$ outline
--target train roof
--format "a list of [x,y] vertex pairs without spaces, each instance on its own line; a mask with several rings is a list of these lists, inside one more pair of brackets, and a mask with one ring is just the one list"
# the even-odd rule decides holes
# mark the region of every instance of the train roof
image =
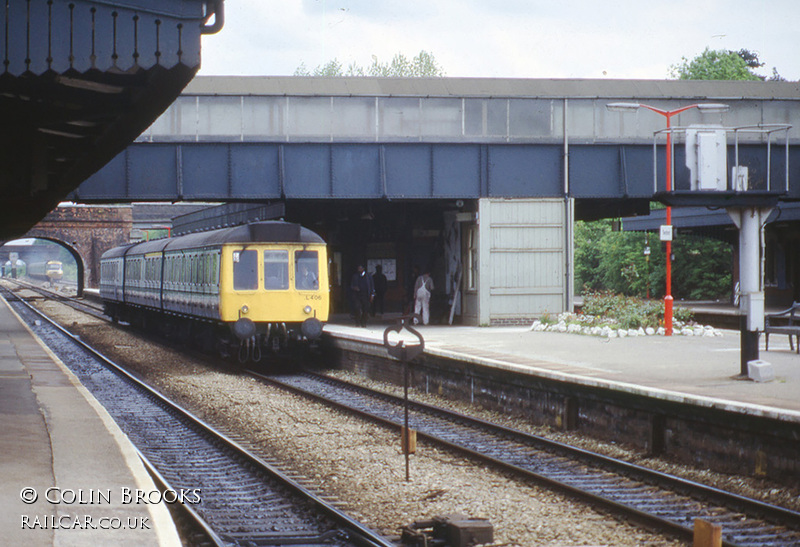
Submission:
[[102,254],[101,259],[108,259],[113,258],[124,257],[128,249],[134,246],[134,244],[129,244],[113,248],[107,251]]
[[103,254],[103,259],[124,256],[132,253],[139,254],[215,246],[224,244],[249,243],[289,243],[324,244],[324,240],[316,233],[298,224],[279,221],[263,221],[239,226],[169,238],[155,240],[114,248]]

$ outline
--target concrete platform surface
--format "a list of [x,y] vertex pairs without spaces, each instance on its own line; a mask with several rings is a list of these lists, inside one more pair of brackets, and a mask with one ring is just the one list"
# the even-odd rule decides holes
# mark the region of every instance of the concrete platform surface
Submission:
[[0,544],[33,546],[142,545],[180,546],[180,540],[168,510],[164,504],[137,504],[134,497],[126,500],[125,492],[155,491],[156,487],[147,473],[132,444],[103,408],[80,383],[74,375],[50,352],[4,301],[0,300]]
[[[717,330],[723,335],[714,337],[662,336],[643,336],[612,339],[578,334],[532,331],[527,327],[475,327],[430,325],[416,327],[424,338],[426,352],[469,362],[510,369],[529,374],[599,386],[676,401],[740,411],[750,414],[781,417],[800,423],[800,355],[790,350],[787,336],[770,336],[770,351],[765,351],[763,335],[760,342],[760,359],[772,364],[776,380],[762,383],[740,378],[740,338],[738,330]],[[325,325],[325,332],[333,336],[382,344],[384,331],[389,322],[375,322],[364,329],[342,322]],[[399,337],[393,333],[389,339],[393,344]],[[404,336],[410,345],[414,338]]]

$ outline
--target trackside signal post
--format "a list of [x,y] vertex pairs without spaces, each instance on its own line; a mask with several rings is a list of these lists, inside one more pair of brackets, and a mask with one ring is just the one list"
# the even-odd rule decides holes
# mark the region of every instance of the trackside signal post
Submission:
[[[405,457],[405,480],[410,481],[410,467],[409,456],[416,451],[416,432],[409,428],[409,401],[408,397],[409,385],[409,361],[423,353],[424,349],[424,338],[417,330],[413,328],[413,324],[422,320],[418,313],[408,316],[401,317],[397,325],[386,328],[384,332],[384,345],[389,354],[402,362],[404,369],[404,424],[401,434],[402,451]],[[406,345],[405,341],[400,339],[394,344],[390,339],[391,333],[401,334],[404,329],[416,338],[417,344]]]

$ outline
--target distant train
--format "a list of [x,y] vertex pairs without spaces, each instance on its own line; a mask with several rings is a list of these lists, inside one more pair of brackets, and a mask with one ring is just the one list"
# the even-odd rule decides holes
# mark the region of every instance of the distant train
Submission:
[[50,260],[46,262],[31,263],[27,267],[27,276],[34,279],[53,282],[62,280],[63,274],[63,269],[62,262],[55,260]]
[[134,244],[113,248],[102,255],[100,291],[105,313],[112,318],[159,331],[169,336],[180,338],[207,351],[217,350],[224,354],[236,353],[241,362],[260,359],[264,351],[279,351],[300,343],[318,340],[329,313],[329,294],[326,245],[321,237],[300,225],[278,221],[268,221]]

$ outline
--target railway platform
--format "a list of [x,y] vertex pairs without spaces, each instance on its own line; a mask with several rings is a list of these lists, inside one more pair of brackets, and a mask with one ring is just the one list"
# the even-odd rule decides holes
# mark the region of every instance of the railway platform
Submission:
[[134,447],[102,407],[63,364],[50,352],[13,311],[4,299],[0,298],[0,464],[0,542],[6,545],[181,545],[180,540],[166,505],[137,503],[136,491],[154,492],[156,487],[144,467]]
[[[652,336],[609,338],[567,333],[533,331],[528,327],[478,327],[429,325],[416,327],[424,337],[426,353],[487,367],[493,367],[587,386],[607,388],[642,396],[757,416],[776,417],[800,424],[800,356],[790,349],[788,336],[770,336],[770,351],[765,351],[764,336],[760,341],[760,359],[772,365],[776,378],[769,382],[756,382],[740,376],[740,338],[737,330],[717,329],[721,336]],[[384,328],[394,323],[394,317],[386,316],[380,321],[374,321],[365,328],[354,327],[348,316],[335,316],[324,330],[331,337],[382,345]]]

